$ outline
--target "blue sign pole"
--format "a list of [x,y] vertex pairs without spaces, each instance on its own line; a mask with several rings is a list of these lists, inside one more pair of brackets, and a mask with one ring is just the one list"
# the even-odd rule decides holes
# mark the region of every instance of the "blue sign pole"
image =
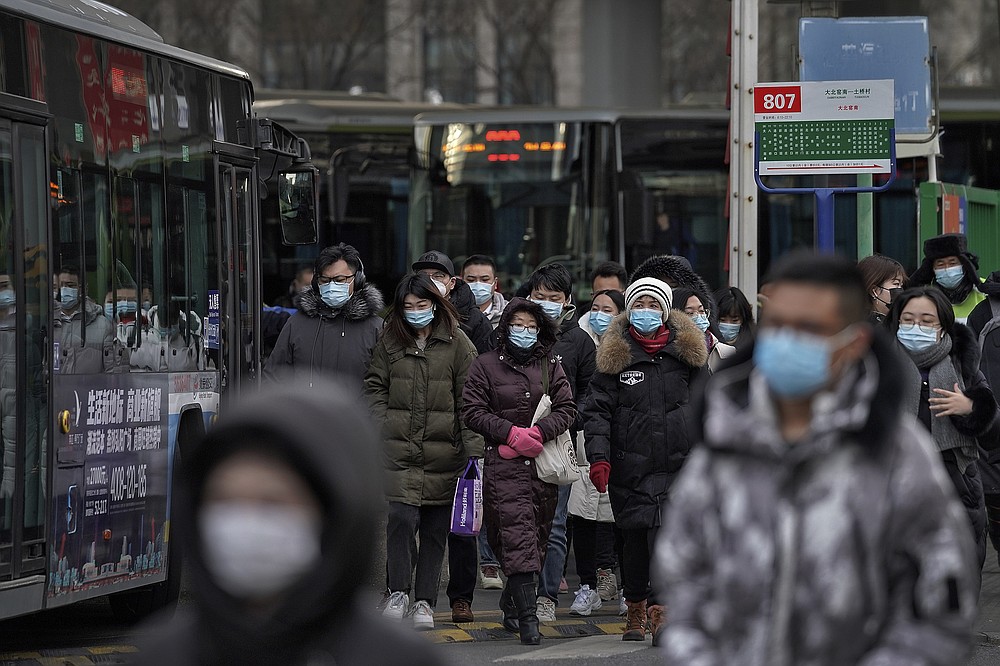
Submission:
[[833,254],[835,247],[835,224],[834,220],[835,214],[834,195],[835,191],[831,188],[820,188],[815,190],[816,214],[816,247],[822,254]]

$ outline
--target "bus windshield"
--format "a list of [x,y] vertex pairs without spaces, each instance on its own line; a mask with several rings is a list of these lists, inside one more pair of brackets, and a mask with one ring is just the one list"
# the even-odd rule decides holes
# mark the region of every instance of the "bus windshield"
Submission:
[[664,118],[626,118],[619,121],[620,162],[622,167],[619,181],[622,195],[625,250],[628,266],[635,267],[651,255],[672,254],[686,257],[694,269],[715,287],[728,283],[727,243],[728,221],[724,215],[728,169],[724,163],[727,120]]
[[594,211],[587,206],[586,173],[589,160],[584,122],[474,123],[453,122],[415,127],[417,157],[411,192],[409,247],[411,257],[433,248],[447,253],[459,267],[469,254],[480,253],[494,257],[503,291],[512,294],[539,264],[558,262],[567,266],[579,286],[584,282],[594,249],[606,247],[604,232],[597,239],[589,220]]

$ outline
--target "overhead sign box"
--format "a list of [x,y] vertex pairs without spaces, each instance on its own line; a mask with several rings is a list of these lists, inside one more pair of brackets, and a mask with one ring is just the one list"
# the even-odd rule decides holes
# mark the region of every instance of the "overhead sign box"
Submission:
[[801,18],[799,25],[800,78],[804,81],[894,79],[894,108],[895,128],[898,133],[928,135],[931,131],[932,106],[930,65],[931,59],[927,17],[879,17],[875,18]]
[[852,80],[811,82],[761,83],[754,87],[754,115],[757,138],[757,166],[759,176],[835,174],[887,174],[892,172],[892,144],[894,137],[894,89],[892,80]]

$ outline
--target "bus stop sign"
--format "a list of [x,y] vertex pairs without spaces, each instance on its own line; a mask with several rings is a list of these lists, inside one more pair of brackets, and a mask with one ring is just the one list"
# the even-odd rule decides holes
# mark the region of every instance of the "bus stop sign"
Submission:
[[886,174],[891,172],[894,123],[893,80],[879,80],[775,83],[761,83],[754,87],[754,115],[758,146],[757,168],[760,176],[836,174]]

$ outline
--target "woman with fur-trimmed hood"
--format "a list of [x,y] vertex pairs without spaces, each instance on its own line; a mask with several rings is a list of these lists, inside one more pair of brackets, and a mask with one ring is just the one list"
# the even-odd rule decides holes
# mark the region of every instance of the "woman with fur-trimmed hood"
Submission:
[[311,287],[300,292],[296,298],[297,312],[285,323],[264,368],[264,379],[280,379],[289,375],[311,386],[317,378],[344,375],[361,394],[362,384],[384,323],[379,313],[385,306],[382,294],[375,285],[367,283],[360,255],[354,247],[342,243],[324,249],[316,259]]
[[656,644],[665,618],[664,609],[651,594],[649,568],[656,533],[661,524],[660,508],[691,447],[687,425],[690,389],[704,370],[708,356],[704,335],[686,313],[671,309],[672,289],[664,281],[647,277],[634,281],[626,291],[626,310],[611,322],[597,352],[597,371],[592,380],[584,412],[584,431],[591,478],[599,492],[609,492],[617,526],[622,530],[624,542],[621,567],[628,613],[624,640],[644,641],[647,618]]

